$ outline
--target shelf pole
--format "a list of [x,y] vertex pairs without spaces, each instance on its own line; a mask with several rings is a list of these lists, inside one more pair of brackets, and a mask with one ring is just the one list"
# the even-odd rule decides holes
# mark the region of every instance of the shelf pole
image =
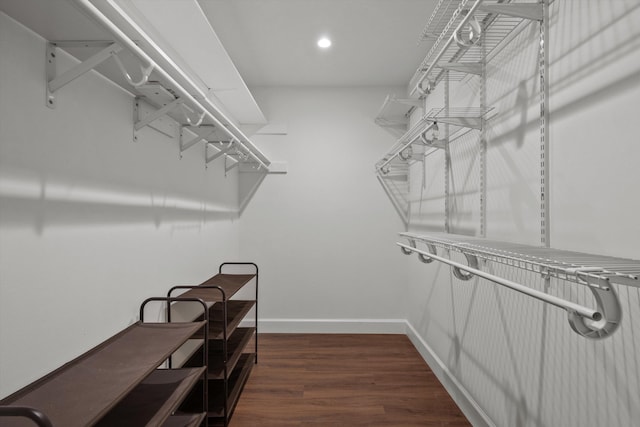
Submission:
[[[480,158],[479,160],[480,166],[479,170],[480,176],[480,237],[486,237],[487,219],[487,156],[488,146],[487,141],[486,116],[484,113],[481,118],[480,141],[479,139]],[[481,62],[480,89],[480,101],[481,111],[485,111],[487,107],[487,86],[486,63],[486,32],[483,31],[481,36],[482,54],[483,58]]]
[[[451,163],[451,156],[449,140],[450,136],[450,125],[445,122],[444,129],[444,139],[446,140],[444,151],[445,162],[444,169],[445,176],[444,189],[445,219],[444,224],[445,232],[450,233],[451,198],[450,191],[450,181],[452,172]],[[447,69],[445,72],[444,97],[444,103],[445,115],[448,117],[450,113],[450,73]],[[423,168],[423,178],[426,173]]]
[[549,91],[547,75],[548,71],[548,18],[549,14],[548,9],[548,0],[541,0],[543,17],[540,23],[539,70],[540,116],[540,170],[541,188],[540,193],[541,197],[540,201],[541,219],[541,242],[543,246],[550,247],[550,203],[549,146]]

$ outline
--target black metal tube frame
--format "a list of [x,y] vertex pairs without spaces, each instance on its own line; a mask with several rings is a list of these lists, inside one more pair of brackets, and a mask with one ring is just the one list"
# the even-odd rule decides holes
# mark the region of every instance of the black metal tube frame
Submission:
[[[174,290],[183,289],[192,289],[196,288],[201,289],[215,289],[221,292],[223,307],[223,344],[223,359],[224,379],[223,383],[224,389],[224,425],[227,426],[228,422],[228,382],[227,359],[228,355],[227,342],[227,300],[225,291],[219,285],[179,285],[171,287],[167,294],[167,298],[171,298],[171,294]],[[208,332],[209,328],[209,321],[214,319],[209,319],[208,312],[209,308],[206,305],[203,300],[199,299],[205,304],[205,317],[206,321],[205,336],[205,347],[208,348],[209,346]],[[206,386],[208,389],[208,359],[206,359],[207,369]],[[207,407],[207,415],[208,413],[208,405]]]
[[0,406],[0,417],[22,417],[27,418],[31,420],[39,427],[53,427],[52,423],[46,415],[40,411],[36,409],[31,407],[19,406]]
[[252,262],[223,262],[219,267],[219,274],[222,274],[223,266],[228,265],[252,265],[255,269],[255,278],[256,282],[255,287],[255,335],[254,339],[255,347],[255,358],[254,363],[257,364],[258,362],[258,289],[259,273],[259,269],[256,263]]
[[[140,307],[140,322],[144,324],[144,307],[150,302],[166,302],[167,306],[167,323],[171,323],[171,304],[177,302],[192,302],[201,304],[203,308],[203,317],[205,322],[204,331],[204,342],[202,346],[203,356],[203,364],[205,368],[203,375],[203,409],[205,413],[208,413],[208,403],[209,399],[208,392],[208,333],[209,323],[208,308],[205,302],[201,298],[187,297],[168,297],[151,297],[143,301]],[[171,368],[171,355],[169,358],[169,368]]]

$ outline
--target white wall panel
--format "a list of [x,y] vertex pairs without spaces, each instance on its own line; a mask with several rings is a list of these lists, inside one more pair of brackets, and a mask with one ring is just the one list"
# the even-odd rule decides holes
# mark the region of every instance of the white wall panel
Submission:
[[376,112],[387,93],[399,92],[400,88],[258,88],[253,91],[269,120],[275,123],[287,123],[288,132],[286,136],[255,135],[255,140],[271,157],[288,161],[288,174],[268,177],[243,214],[241,221],[241,256],[258,262],[261,268],[261,286],[260,317],[267,322],[271,319],[288,319],[295,324],[295,319],[318,320],[318,328],[322,330],[323,319],[344,319],[347,330],[352,319],[398,319],[404,316],[405,289],[407,277],[403,270],[404,260],[392,243],[402,224],[374,176],[374,164],[395,141],[391,135],[373,123]]

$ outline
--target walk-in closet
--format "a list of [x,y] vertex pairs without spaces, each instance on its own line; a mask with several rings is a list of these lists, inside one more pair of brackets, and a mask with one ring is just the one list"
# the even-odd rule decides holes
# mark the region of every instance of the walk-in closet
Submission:
[[209,427],[366,426],[629,427],[640,421],[640,254],[638,121],[640,117],[640,0],[0,0],[0,427],[133,426]]

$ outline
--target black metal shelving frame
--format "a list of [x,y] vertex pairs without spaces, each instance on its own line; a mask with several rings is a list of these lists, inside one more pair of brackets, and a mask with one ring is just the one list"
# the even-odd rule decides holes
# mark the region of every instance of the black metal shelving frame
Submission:
[[[227,426],[251,370],[250,366],[258,363],[258,300],[259,268],[255,262],[223,262],[218,269],[218,274],[199,285],[178,285],[171,288],[167,294],[168,298],[177,290],[187,290],[181,296],[192,294],[197,295],[208,304],[209,317],[207,330],[208,336],[205,340],[209,355],[207,374],[209,405],[207,425],[218,425],[222,419],[223,425]],[[234,274],[224,274],[225,268],[232,266],[251,266],[255,272],[240,279],[241,284],[238,282],[225,286],[223,278],[227,276],[241,276]],[[251,355],[242,352],[251,339],[246,330],[237,327],[253,307],[255,310],[255,323],[252,332],[254,343],[254,351]],[[230,300],[232,296],[253,279],[255,279],[255,301]],[[242,334],[240,341],[231,355],[229,342],[232,334]],[[213,410],[217,405],[218,394],[222,394],[222,410]],[[190,364],[196,359],[192,356],[186,360],[184,364]],[[220,320],[216,320],[217,308],[221,308]],[[219,348],[217,352],[212,351],[214,346]],[[216,373],[211,371],[215,365]],[[218,346],[212,341],[219,341]],[[216,394],[210,391],[216,389]],[[221,307],[215,305],[219,302]]]
[[[103,426],[163,425],[179,427],[194,427],[200,424],[208,408],[208,396],[206,387],[201,391],[202,407],[195,413],[176,413],[178,408],[200,379],[207,379],[207,346],[201,345],[203,364],[187,369],[162,369],[163,365],[173,353],[202,329],[207,337],[208,312],[206,303],[202,299],[193,297],[155,297],[146,299],[140,306],[140,320],[64,365],[0,401],[0,424],[5,427],[31,425],[35,423],[38,427],[99,425]],[[158,322],[145,322],[145,308],[149,302],[164,302],[168,305],[178,302],[191,302],[203,306],[202,321],[170,323],[170,319]]]

